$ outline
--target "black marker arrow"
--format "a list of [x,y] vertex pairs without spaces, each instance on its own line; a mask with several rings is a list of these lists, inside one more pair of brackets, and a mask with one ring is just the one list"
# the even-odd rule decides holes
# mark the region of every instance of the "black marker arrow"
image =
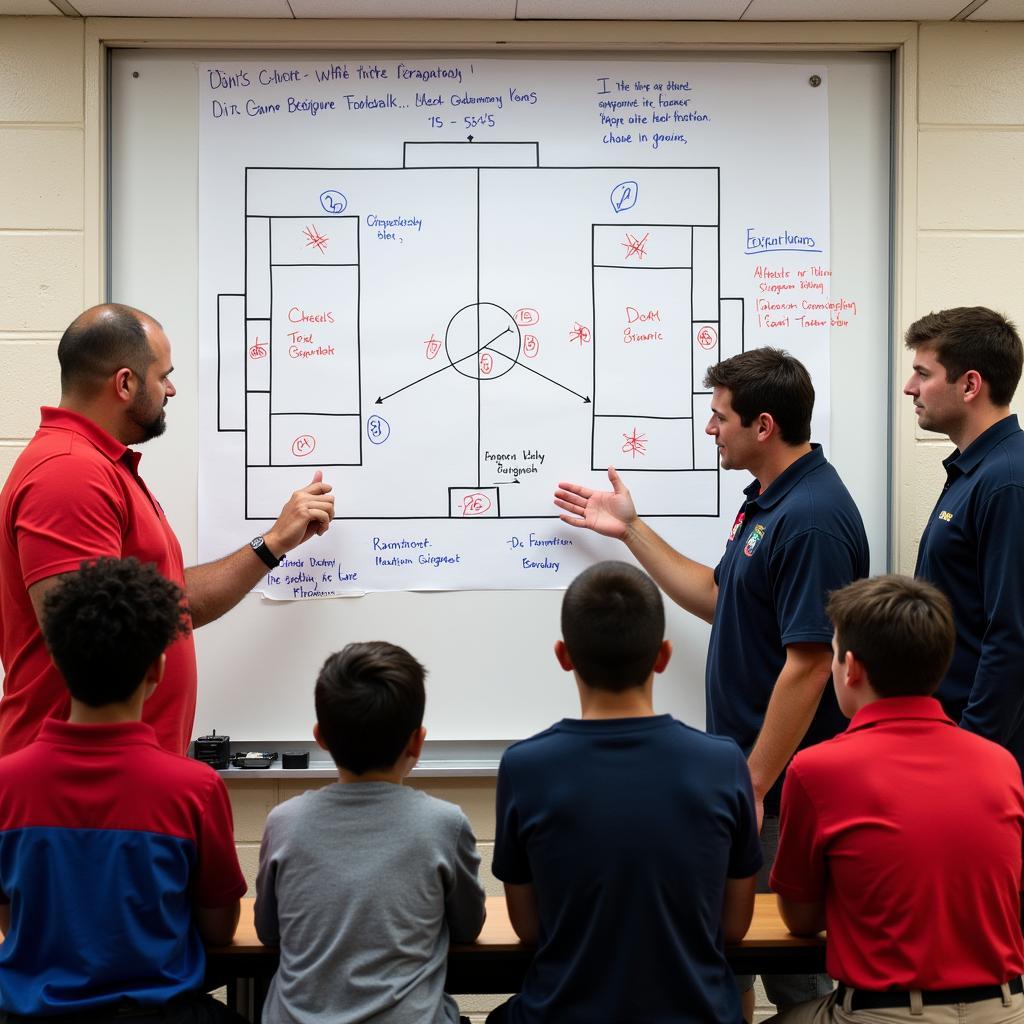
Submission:
[[472,142],[474,137],[472,135],[468,135],[470,136],[467,136],[469,142]]
[[592,401],[589,396],[584,396],[553,379],[542,374],[523,363],[516,360],[499,350],[495,350],[496,354],[500,355],[522,368],[536,375],[558,387],[571,393],[582,399],[584,404],[588,404]]
[[390,394],[382,397],[378,397],[375,404],[383,404],[384,401],[432,377],[454,367],[450,362],[449,365],[440,368],[410,383]]
[[509,484],[509,483],[517,485],[521,482],[519,480],[517,476],[512,482],[506,481],[494,482],[493,486],[503,486]]
[[388,395],[384,396],[379,396],[374,404],[383,404],[384,401],[430,378],[447,370],[452,369],[457,365],[469,359],[478,357],[480,351],[487,349],[505,333],[503,332],[490,342],[485,345],[478,351],[474,351],[459,359],[408,384]]

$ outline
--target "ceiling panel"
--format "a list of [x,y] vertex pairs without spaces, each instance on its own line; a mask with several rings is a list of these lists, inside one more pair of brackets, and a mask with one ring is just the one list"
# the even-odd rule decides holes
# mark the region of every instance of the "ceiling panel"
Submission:
[[475,19],[511,19],[515,17],[516,0],[385,0],[289,0],[296,18],[452,18]]
[[58,15],[62,13],[47,0],[0,0],[0,16],[29,16]]
[[988,0],[984,4],[969,16],[966,20],[973,21],[1024,21],[1024,0]]
[[70,0],[73,7],[82,15],[88,17],[167,17],[210,18],[219,17],[292,18],[287,0],[183,0]]
[[743,17],[743,21],[829,21],[833,20],[856,21],[946,21],[958,14],[970,0],[752,0]]
[[712,20],[719,21],[738,20],[750,0],[640,0],[540,0],[518,0],[516,16],[520,19],[563,19],[574,20],[597,19],[636,20]]

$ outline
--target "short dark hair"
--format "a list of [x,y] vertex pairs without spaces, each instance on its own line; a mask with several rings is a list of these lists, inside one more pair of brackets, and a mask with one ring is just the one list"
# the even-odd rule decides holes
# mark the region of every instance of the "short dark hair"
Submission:
[[1009,405],[1021,377],[1024,354],[1021,339],[1014,324],[1002,315],[986,307],[977,306],[953,308],[931,313],[914,322],[906,331],[905,340],[907,348],[930,347],[945,370],[947,382],[953,382],[969,370],[976,370],[989,386],[992,403],[1001,406]]
[[154,567],[131,557],[123,559],[105,558],[82,562],[80,570],[63,577],[44,599],[42,632],[52,657],[74,699],[96,708],[127,700],[141,684],[147,671],[176,638],[190,631],[190,618],[182,589],[159,574]]
[[315,705],[320,734],[337,766],[358,775],[374,770],[385,770],[393,766],[415,730],[421,726],[425,707],[424,668],[411,654],[401,647],[383,641],[352,643],[328,657],[321,669],[315,685]]
[[143,377],[154,358],[145,330],[144,320],[156,321],[137,310],[120,304],[107,304],[84,311],[71,323],[62,336],[58,346],[58,359],[61,369],[61,385],[64,392],[93,392],[103,380],[122,367],[128,367],[139,377]]
[[739,354],[710,366],[703,380],[704,388],[722,387],[730,392],[732,409],[739,415],[742,424],[747,428],[760,413],[769,413],[778,425],[781,438],[785,443],[795,446],[807,442],[810,438],[815,393],[808,370],[800,361],[785,351],[769,347],[760,347]]
[[936,689],[951,663],[955,641],[955,628],[951,606],[946,596],[931,584],[903,576],[889,575],[858,580],[830,594],[826,609],[835,627],[837,652],[841,660],[849,650],[864,664],[873,690],[882,697],[931,695]]
[[617,692],[643,685],[651,674],[664,637],[665,615],[661,593],[650,577],[635,567],[619,561],[605,561],[588,568],[576,577],[566,590],[561,607],[561,627],[563,639],[580,680],[591,688]]

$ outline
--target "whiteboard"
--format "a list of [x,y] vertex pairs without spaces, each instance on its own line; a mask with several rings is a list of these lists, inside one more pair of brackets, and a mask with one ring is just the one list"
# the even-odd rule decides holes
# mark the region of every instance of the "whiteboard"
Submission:
[[[544,173],[578,185],[597,161],[591,148],[558,125],[581,119],[570,107],[560,113],[557,98],[571,80],[593,82],[600,65],[625,72],[609,81],[705,82],[704,100],[712,109],[745,112],[753,126],[747,149],[716,157],[716,186],[734,198],[746,189],[760,198],[758,219],[740,202],[714,197],[721,205],[721,264],[735,291],[746,295],[738,325],[730,330],[726,308],[713,325],[720,337],[720,354],[752,344],[780,344],[810,363],[819,394],[815,431],[861,507],[871,544],[874,571],[887,566],[889,335],[889,58],[884,55],[777,55],[771,59],[717,55],[656,60],[513,56],[503,60],[465,55],[428,61],[387,54],[265,55],[120,50],[111,57],[111,298],[142,307],[162,321],[172,342],[178,396],[169,410],[168,434],[144,451],[142,473],[162,501],[190,562],[214,556],[243,543],[269,523],[237,514],[238,496],[250,494],[244,457],[206,477],[225,485],[198,487],[198,468],[215,446],[203,425],[212,405],[201,398],[217,381],[202,364],[224,312],[224,295],[244,294],[256,274],[238,259],[238,225],[261,212],[254,206],[238,215],[239,196],[294,204],[273,213],[308,221],[310,211],[296,195],[331,192],[322,171],[295,171],[312,165],[291,127],[270,131],[263,123],[255,137],[272,157],[255,160],[227,123],[223,145],[208,136],[229,115],[201,124],[200,104],[228,94],[211,89],[211,65],[258,76],[261,69],[302,75],[308,66],[375,66],[393,74],[398,66],[477,67],[548,97],[543,119],[510,128],[523,167],[503,171],[515,191]],[[325,654],[354,639],[387,639],[405,645],[429,668],[427,730],[436,744],[481,740],[505,741],[527,735],[576,710],[575,689],[554,663],[550,648],[557,635],[559,592],[556,588],[423,593],[396,592],[327,600],[270,603],[253,594],[228,616],[196,633],[201,678],[196,734],[215,728],[238,739],[285,741],[306,739],[312,720],[312,682]],[[395,182],[412,163],[434,168],[436,193],[457,176],[483,177],[488,142],[511,141],[485,123],[475,127],[471,168],[448,152],[442,171],[428,120],[437,113],[424,109],[422,132],[405,123],[393,131],[367,131],[369,152],[351,151],[335,142],[311,142],[319,168],[358,170],[385,166]],[[759,305],[755,265],[795,275],[812,257],[742,252],[791,240],[806,247],[808,238],[823,248],[819,269],[829,277],[827,293],[853,310],[841,327],[804,330],[773,326],[771,308]],[[711,564],[717,562],[747,474],[714,472],[714,516],[705,508],[688,509],[689,518],[673,516],[673,500],[694,490],[678,488],[639,497],[640,512],[661,500],[655,525],[687,553]],[[662,156],[629,143],[610,157],[599,181],[608,213],[580,212],[592,238],[599,218],[622,228],[608,188],[628,181],[670,204],[669,191],[654,179],[658,173],[675,174],[696,195],[705,187],[694,165],[679,155],[683,145],[663,144]],[[708,628],[673,607],[668,621],[677,656],[656,687],[657,706],[693,724],[703,725],[703,667]],[[829,210],[815,211],[813,166],[802,179],[792,173],[774,178],[761,168],[767,152],[792,150],[808,163],[818,151],[828,172]],[[469,493],[496,498],[512,488],[486,489],[482,478],[444,480],[457,493],[446,510],[445,530],[492,529],[502,539],[531,534],[506,522],[451,522]],[[218,155],[240,167],[265,166],[250,188],[201,193],[200,153]],[[566,569],[603,557],[624,557],[621,546],[576,531]],[[801,90],[790,103],[769,84],[798,70]],[[509,301],[484,310],[484,316],[511,315],[521,343],[529,325],[514,322],[521,304]],[[691,246],[698,213],[674,208],[665,219],[677,228],[689,228]],[[462,155],[468,147],[459,122],[436,137]],[[286,102],[295,84],[272,77],[269,92],[248,99],[270,107],[278,85]],[[435,317],[445,330],[457,318],[457,301],[446,297]],[[555,520],[538,521],[536,535],[547,540],[565,535]],[[695,400],[690,424],[692,444],[699,436],[703,413]],[[334,136],[322,110],[312,140]],[[809,194],[803,221],[791,197],[803,187]],[[273,250],[298,263],[284,232]],[[303,464],[277,469],[286,482],[307,472]],[[827,153],[813,138],[818,123],[828,132]],[[549,579],[524,586],[561,588],[568,579]],[[466,533],[453,532],[443,548],[454,552]],[[398,481],[404,461],[397,456],[386,478]],[[471,387],[484,385],[476,352]],[[608,463],[590,449],[585,469]],[[418,299],[414,275],[398,282]],[[381,94],[380,84],[360,88],[359,97]],[[395,586],[423,586],[420,577],[396,580]],[[656,221],[649,212],[634,222],[639,229]],[[414,476],[421,461],[407,456],[407,471]],[[500,587],[525,585],[499,574]],[[828,107],[815,121],[815,96]],[[576,381],[570,368],[550,377]],[[555,149],[548,165],[538,157],[541,150]],[[323,147],[338,149],[337,159],[324,159]],[[807,81],[813,74],[823,80],[817,91]],[[340,104],[352,90],[348,85],[336,94]],[[581,317],[581,326],[592,329],[598,320]],[[232,209],[211,208],[210,196]],[[230,406],[214,402],[217,418]],[[588,253],[586,275],[597,273]],[[661,473],[676,485],[682,474]],[[352,509],[349,487],[340,497]],[[719,287],[718,298],[729,298],[729,288]],[[414,224],[389,227],[420,232]],[[223,240],[223,258],[216,258],[218,240]],[[452,96],[447,87],[428,95]],[[300,437],[313,433],[301,428],[290,432]],[[327,196],[341,215],[340,200]],[[501,365],[515,361],[497,353]],[[358,421],[365,431],[370,413]],[[561,152],[551,142],[564,138]],[[345,558],[323,551],[323,558]]]

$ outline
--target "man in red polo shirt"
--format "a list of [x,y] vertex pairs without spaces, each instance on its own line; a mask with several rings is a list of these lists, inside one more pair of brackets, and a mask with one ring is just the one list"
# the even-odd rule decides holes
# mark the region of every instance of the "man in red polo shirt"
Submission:
[[955,633],[949,601],[930,584],[892,576],[858,581],[832,594],[827,609],[835,628],[833,678],[841,710],[853,720],[843,734],[798,754],[789,768],[783,790],[780,845],[771,878],[783,919],[795,934],[812,934],[827,928],[827,969],[840,983],[835,993],[772,1018],[790,1024],[868,1020],[994,1024],[1024,1021],[1024,943],[1020,926],[1024,789],[1016,760],[997,744],[956,727],[932,696],[952,657]]
[[[170,345],[159,322],[136,309],[114,304],[88,308],[66,330],[57,349],[61,370],[61,400],[59,408],[43,408],[40,428],[16,462],[0,494],[0,659],[5,669],[4,696],[0,703],[0,755],[18,750],[34,740],[45,718],[68,718],[68,693],[46,650],[38,622],[44,597],[62,575],[77,570],[84,559],[135,556],[184,589],[195,628],[214,620],[234,606],[290,550],[329,527],[335,499],[320,474],[290,497],[273,526],[246,546],[214,562],[185,569],[179,544],[160,506],[138,474],[139,454],[127,447],[157,437],[165,428],[164,406],[174,394]],[[196,699],[196,659],[191,634],[179,638],[168,650],[165,682],[145,707],[144,716],[164,748],[183,754],[190,742]]]

